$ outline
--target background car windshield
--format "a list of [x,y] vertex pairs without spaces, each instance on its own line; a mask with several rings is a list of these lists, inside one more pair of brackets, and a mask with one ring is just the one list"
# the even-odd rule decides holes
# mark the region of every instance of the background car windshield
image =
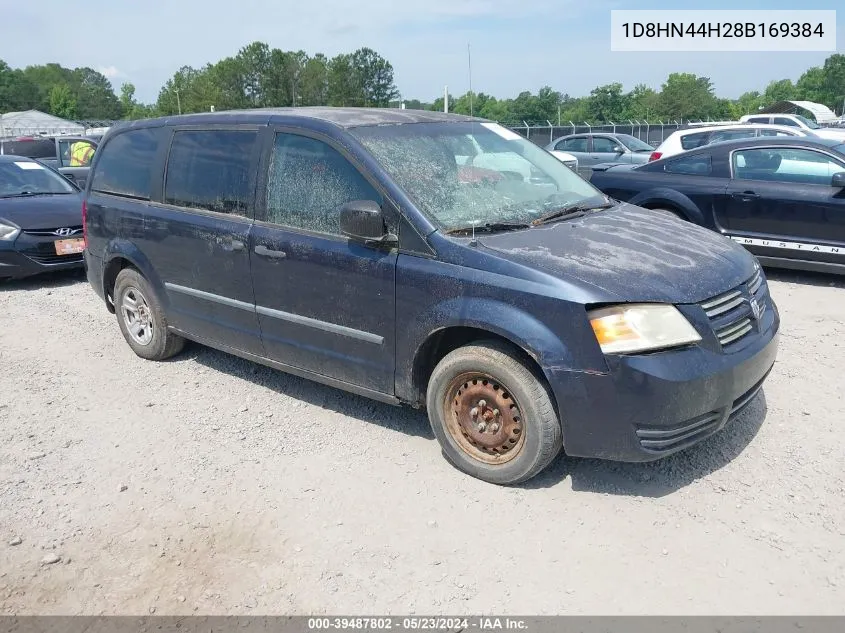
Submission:
[[36,162],[20,160],[22,161],[0,162],[0,197],[5,197],[28,194],[69,194],[77,191],[65,179]]
[[617,134],[617,139],[633,152],[650,152],[655,149],[654,147],[633,136],[625,134]]
[[602,194],[549,153],[511,131],[492,123],[463,122],[459,123],[434,123],[355,128],[351,131],[423,212],[443,228],[457,228],[477,224],[504,222],[529,222],[557,208],[593,199],[602,200]]

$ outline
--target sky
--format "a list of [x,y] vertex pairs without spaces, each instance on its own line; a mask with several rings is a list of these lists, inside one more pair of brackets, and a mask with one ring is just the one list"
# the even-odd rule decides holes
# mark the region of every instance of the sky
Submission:
[[[182,65],[198,67],[235,54],[245,44],[262,40],[272,47],[333,55],[366,46],[376,50],[393,64],[395,80],[403,98],[430,101],[442,94],[446,85],[452,94],[463,94],[469,87],[467,44],[471,47],[473,90],[504,98],[547,85],[570,96],[585,96],[596,86],[620,81],[627,91],[640,82],[657,89],[670,72],[690,72],[710,77],[719,96],[734,98],[747,91],[764,89],[768,81],[785,78],[796,80],[807,67],[821,65],[830,53],[650,53],[610,52],[610,10],[615,9],[837,9],[838,0],[810,0],[807,7],[792,0],[684,0],[438,0],[239,0],[148,0],[141,2],[86,0],[83,6],[50,0],[31,2],[17,0],[3,3],[4,27],[0,55],[12,68],[55,61],[67,67],[88,66],[99,70],[109,78],[117,90],[124,81],[134,83],[139,101],[154,102],[163,83]],[[837,14],[837,52],[845,52],[845,12]]]

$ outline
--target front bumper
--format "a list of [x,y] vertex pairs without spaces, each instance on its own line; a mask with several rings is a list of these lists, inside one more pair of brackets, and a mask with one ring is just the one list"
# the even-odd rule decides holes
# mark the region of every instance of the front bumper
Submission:
[[54,248],[54,238],[36,237],[21,233],[14,242],[0,241],[0,278],[18,279],[52,271],[80,268],[83,264],[82,255],[56,255]]
[[549,374],[561,414],[565,449],[568,455],[631,462],[651,461],[684,449],[719,431],[742,411],[760,390],[776,359],[780,319],[773,301],[758,330],[741,350],[729,353],[704,345],[649,354],[609,357],[610,372],[603,374],[551,370]]

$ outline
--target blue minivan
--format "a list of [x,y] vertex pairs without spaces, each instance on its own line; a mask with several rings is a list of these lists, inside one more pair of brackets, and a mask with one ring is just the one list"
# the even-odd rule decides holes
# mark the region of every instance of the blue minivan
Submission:
[[541,148],[505,128],[483,119],[432,112],[383,109],[295,108],[186,115],[128,123],[109,130],[97,151],[85,194],[83,217],[87,277],[116,319],[126,341],[139,357],[159,361],[179,353],[186,338],[275,368],[385,402],[424,408],[447,459],[465,473],[496,484],[518,484],[538,474],[560,454],[628,461],[650,461],[690,446],[724,427],[755,397],[776,359],[779,317],[756,259],[733,241],[680,220],[609,199]]

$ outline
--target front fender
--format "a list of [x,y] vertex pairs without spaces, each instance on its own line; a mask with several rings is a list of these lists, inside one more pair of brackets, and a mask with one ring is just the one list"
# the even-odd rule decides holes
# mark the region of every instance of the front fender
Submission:
[[646,208],[669,208],[678,210],[688,220],[700,225],[704,225],[704,218],[702,213],[691,199],[684,194],[670,188],[654,188],[638,193],[627,201],[631,204]]
[[103,276],[104,292],[109,293],[108,277],[111,273],[112,267],[111,263],[118,259],[126,260],[143,275],[153,288],[157,298],[164,307],[168,305],[168,295],[160,278],[146,256],[133,242],[118,237],[108,242],[103,253]]
[[[416,396],[416,369],[421,355],[432,337],[450,328],[473,328],[501,337],[521,349],[537,362],[547,380],[551,383],[554,371],[576,370],[575,353],[543,322],[516,306],[490,298],[474,298],[459,296],[438,303],[403,326],[404,335],[397,346],[397,376],[396,387],[399,397],[412,402]],[[574,325],[580,321],[574,311],[570,318],[562,317],[572,323],[572,335],[578,337],[588,332],[582,332]],[[562,304],[560,310],[570,309]]]

